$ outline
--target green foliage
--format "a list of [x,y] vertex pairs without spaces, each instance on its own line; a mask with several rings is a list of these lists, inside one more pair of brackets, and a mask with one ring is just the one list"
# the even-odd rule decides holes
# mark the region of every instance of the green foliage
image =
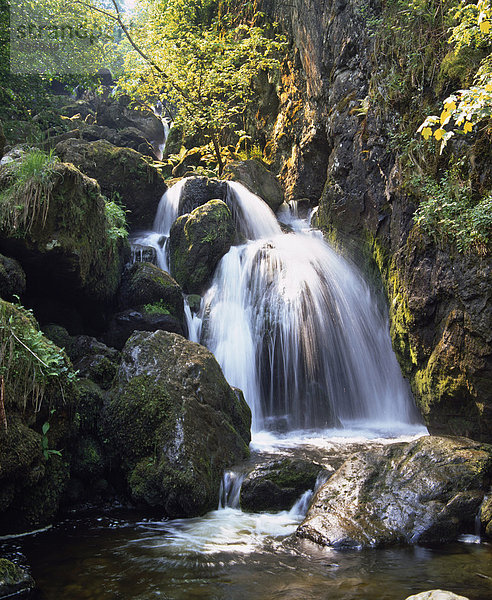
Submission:
[[5,381],[5,404],[20,404],[26,407],[27,403],[31,402],[37,412],[40,407],[46,390],[55,387],[63,397],[65,389],[75,381],[77,376],[73,370],[65,352],[44,336],[38,327],[31,310],[0,300],[0,375]]
[[116,200],[111,200],[105,199],[105,212],[108,225],[108,236],[110,240],[115,241],[119,239],[126,239],[128,236],[128,231],[126,219],[126,212]]
[[259,26],[255,17],[250,24],[239,23],[228,2],[212,0],[169,0],[158,2],[142,0],[131,34],[136,43],[150,60],[144,61],[138,51],[128,52],[125,58],[126,75],[122,84],[126,91],[147,101],[156,99],[164,93],[167,99],[178,107],[174,125],[183,126],[188,135],[198,135],[204,144],[212,144],[218,168],[222,170],[223,160],[221,148],[231,136],[237,139],[244,128],[243,118],[247,108],[254,100],[254,79],[260,72],[277,70],[279,66],[279,59],[285,47],[284,39],[276,34],[273,27]]
[[477,202],[473,201],[470,187],[461,183],[449,171],[438,182],[428,177],[419,177],[414,179],[413,183],[416,189],[420,189],[424,197],[419,206],[414,216],[414,221],[420,227],[438,243],[446,242],[454,245],[459,252],[466,252],[475,251],[481,254],[489,253],[492,240],[492,193]]
[[[458,133],[466,134],[472,131],[473,127],[485,119],[489,119],[492,115],[492,59],[490,53],[482,62],[478,70],[476,78],[476,84],[468,89],[459,90],[445,99],[443,103],[443,109],[440,116],[428,115],[418,130],[426,140],[432,137],[441,142],[441,152],[451,137]],[[467,4],[463,3],[453,11],[453,15],[457,22],[448,41],[453,44],[457,55],[464,48],[481,48],[490,49],[492,42],[491,24],[492,20],[492,8],[488,0],[479,0],[477,4]]]
[[[42,426],[42,431],[41,429],[42,436],[41,440],[42,444],[43,457],[47,460],[53,455],[62,456],[62,454],[59,450],[51,449],[49,447],[49,441],[47,435],[50,429],[50,424],[47,420]],[[51,409],[50,416],[56,412],[56,409]]]
[[8,174],[4,178],[8,182],[6,186],[0,193],[0,219],[2,223],[2,227],[10,231],[29,231],[40,215],[43,226],[46,221],[52,191],[55,182],[54,167],[59,160],[52,151],[46,153],[37,149],[31,149],[20,160],[16,160],[4,167]]
[[144,305],[144,311],[148,314],[163,314],[170,315],[171,313],[169,305],[165,303],[163,299],[161,299],[154,303]]

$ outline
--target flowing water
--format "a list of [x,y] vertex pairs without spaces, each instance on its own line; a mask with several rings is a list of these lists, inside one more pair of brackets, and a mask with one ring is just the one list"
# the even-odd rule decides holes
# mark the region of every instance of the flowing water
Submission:
[[[253,413],[254,436],[251,446],[256,461],[301,451],[322,457],[331,452],[340,457],[371,444],[384,444],[426,434],[425,428],[416,423],[412,399],[391,348],[386,315],[381,311],[360,274],[309,227],[309,219],[300,219],[295,204],[280,211],[283,229],[267,205],[239,184],[229,182],[226,200],[245,242],[231,248],[218,265],[211,285],[196,313],[184,301],[190,339],[204,343],[214,352],[229,382],[242,389]],[[292,600],[397,600],[427,589],[444,588],[477,600],[492,599],[492,546],[462,542],[439,547],[410,547],[361,551],[322,549],[293,535],[308,507],[313,490],[306,490],[288,512],[252,514],[239,510],[239,495],[245,467],[224,474],[218,509],[202,517],[174,521],[113,515],[69,521],[46,532],[8,542],[10,552],[24,551],[39,586],[36,600],[156,600]],[[153,231],[134,236],[133,243],[154,248],[158,266],[169,271],[168,243],[171,226],[179,214],[183,181],[167,191],[158,208]],[[471,531],[465,541],[478,541]]]

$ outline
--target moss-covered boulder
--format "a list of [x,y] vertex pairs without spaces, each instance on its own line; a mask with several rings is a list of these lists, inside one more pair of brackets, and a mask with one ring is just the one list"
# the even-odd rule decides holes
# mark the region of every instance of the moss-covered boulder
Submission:
[[35,586],[35,582],[28,572],[24,569],[4,558],[0,558],[0,598],[7,598],[17,596],[23,593],[27,593]]
[[146,108],[139,110],[129,108],[125,101],[115,102],[111,100],[98,104],[96,120],[98,125],[107,127],[116,130],[122,130],[128,128],[133,128],[139,130],[143,136],[150,142],[156,141],[160,143],[164,137],[164,131],[161,119],[155,115],[152,111]]
[[318,465],[306,460],[285,458],[281,460],[270,461],[257,467],[248,474],[241,487],[240,499],[241,509],[252,512],[287,510],[291,508],[303,493],[308,490],[314,490],[317,477],[322,468]]
[[128,222],[132,229],[150,229],[160,200],[167,187],[158,169],[152,165],[144,156],[132,149],[118,147],[105,140],[99,140],[91,142],[81,139],[69,139],[57,144],[56,151],[63,161],[72,163],[79,168],[82,172],[98,181],[104,194],[109,198],[117,198],[129,212],[127,216]]
[[11,302],[14,298],[14,296],[21,296],[24,294],[26,287],[26,276],[19,262],[14,259],[0,255],[0,297]]
[[0,168],[0,248],[20,262],[26,274],[30,296],[48,297],[85,310],[93,310],[96,303],[110,302],[118,287],[124,259],[128,246],[125,236],[123,213],[116,215],[101,193],[97,182],[84,175],[72,165],[57,162],[37,150],[26,154],[20,159]]
[[123,350],[123,359],[113,386],[106,414],[107,436],[114,454],[113,465],[119,463],[124,481],[134,501],[142,505],[158,507],[168,516],[190,516],[202,514],[218,505],[220,483],[224,469],[247,456],[250,436],[251,413],[241,394],[236,394],[226,381],[216,360],[208,350],[175,334],[159,331],[152,333],[137,332],[129,339]]
[[229,164],[225,167],[223,175],[224,179],[240,182],[247,187],[250,191],[263,199],[275,213],[284,201],[284,195],[282,187],[274,175],[269,171],[257,160],[251,159],[244,161],[237,161]]
[[80,124],[80,138],[91,142],[99,140],[106,140],[115,146],[126,148],[131,148],[144,155],[153,158],[156,156],[154,148],[136,127],[127,127],[120,130],[111,129],[111,128],[95,124]]
[[40,332],[32,315],[25,310],[0,300],[0,373],[3,378],[2,411],[0,411],[0,533],[25,531],[48,524],[57,513],[69,476],[69,464],[63,453],[72,431],[72,411],[77,394],[74,384],[75,375],[67,356]]
[[236,229],[229,208],[222,200],[212,200],[198,207],[189,214],[183,215],[176,220],[171,229],[170,236],[170,256],[171,272],[186,293],[199,294],[203,292],[209,283],[219,261],[229,250],[235,239]]
[[382,449],[356,454],[349,458],[316,494],[305,520],[297,531],[297,535],[325,546],[342,547],[359,547],[406,543],[453,541],[462,531],[474,531],[476,517],[492,479],[492,446],[464,438],[424,437],[406,444],[395,444]]
[[183,318],[183,298],[180,286],[169,274],[153,264],[146,262],[138,262],[129,266],[124,272],[117,298],[119,308],[123,310],[133,307],[161,304],[163,308],[167,308],[168,312],[179,319]]
[[492,540],[492,489],[484,500],[480,510],[480,517],[481,527],[483,532],[489,540]]

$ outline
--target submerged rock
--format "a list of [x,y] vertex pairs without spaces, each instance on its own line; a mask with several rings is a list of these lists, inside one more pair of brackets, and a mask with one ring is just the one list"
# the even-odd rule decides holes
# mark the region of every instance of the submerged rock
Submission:
[[218,505],[220,483],[224,469],[247,456],[250,437],[251,413],[241,394],[237,395],[226,381],[216,360],[208,350],[175,334],[158,331],[153,333],[137,332],[128,341],[123,350],[123,359],[110,393],[110,402],[107,408],[105,423],[114,458],[113,464],[119,463],[124,482],[127,486],[134,501],[145,506],[160,507],[168,517],[189,516],[202,514]]
[[275,213],[284,201],[284,194],[281,186],[274,175],[263,166],[259,161],[251,159],[251,160],[233,162],[227,165],[224,170],[224,178],[239,182],[246,186],[249,190],[263,199]]
[[4,558],[0,558],[0,598],[7,598],[19,595],[24,592],[27,592],[36,586],[33,579],[26,570]]
[[378,451],[357,454],[347,460],[331,478],[317,493],[305,520],[298,529],[297,535],[326,546],[343,547],[360,547],[402,543],[438,542],[454,540],[467,526],[473,530],[475,518],[492,478],[492,447],[463,438],[425,437],[407,444],[395,444]]
[[219,261],[229,250],[235,238],[236,232],[235,226],[229,209],[223,201],[215,199],[178,218],[172,226],[170,234],[170,257],[171,271],[178,282],[186,293],[199,294],[204,291],[212,276]]
[[318,465],[306,460],[287,458],[266,463],[259,466],[249,473],[241,486],[240,503],[243,510],[253,512],[287,510],[291,508],[295,502],[305,491],[314,489],[317,477],[322,468]]

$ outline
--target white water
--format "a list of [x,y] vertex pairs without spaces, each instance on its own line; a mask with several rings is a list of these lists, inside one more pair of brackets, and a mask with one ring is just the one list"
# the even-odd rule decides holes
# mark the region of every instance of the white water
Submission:
[[[308,220],[299,219],[296,204],[284,205],[279,213],[280,220],[291,228],[292,233],[283,233],[278,221],[266,203],[236,182],[229,182],[226,200],[240,232],[247,242],[231,248],[218,265],[211,286],[202,300],[200,312],[194,315],[185,301],[185,312],[190,339],[204,344],[213,352],[230,384],[242,390],[253,414],[253,433],[267,429],[279,432],[359,427],[397,435],[407,431],[415,415],[409,387],[403,379],[391,346],[387,317],[380,312],[368,286],[355,268],[336,253],[324,240],[320,232],[311,229]],[[180,196],[186,180],[184,179],[163,194],[155,219],[153,231],[133,241],[156,248],[158,265],[165,270],[169,270],[167,246],[171,227],[180,213]]]

